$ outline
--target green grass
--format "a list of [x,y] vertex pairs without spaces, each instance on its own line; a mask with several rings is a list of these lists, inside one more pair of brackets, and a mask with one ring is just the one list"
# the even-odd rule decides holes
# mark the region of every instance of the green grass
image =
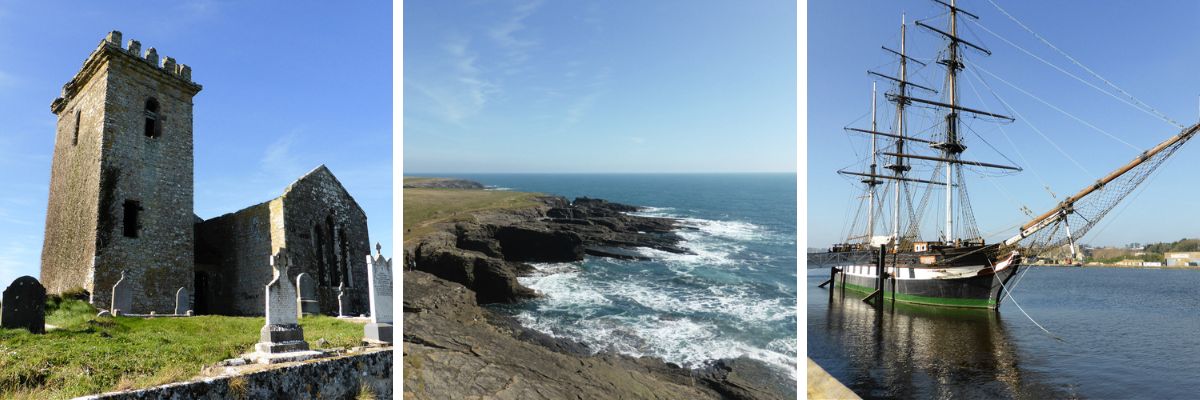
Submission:
[[[200,316],[183,318],[159,318],[95,317],[97,311],[84,301],[52,298],[47,302],[47,323],[59,327],[42,335],[34,335],[25,330],[0,330],[0,399],[59,399],[123,389],[140,388],[186,380],[196,376],[202,368],[251,351],[265,320],[261,317]],[[330,342],[327,347],[348,347],[358,345],[362,337],[362,325],[323,316],[302,318],[306,339],[313,347],[321,337]]]
[[523,192],[462,189],[406,188],[403,192],[404,199],[403,214],[406,243],[431,231],[429,225],[438,222],[466,219],[472,212],[500,209],[514,209],[534,206],[538,204],[534,199],[540,194]]

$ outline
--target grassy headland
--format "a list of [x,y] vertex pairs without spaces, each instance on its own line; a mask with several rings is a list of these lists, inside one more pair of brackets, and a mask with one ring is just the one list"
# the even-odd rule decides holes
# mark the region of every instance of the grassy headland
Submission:
[[[468,189],[419,188],[403,188],[404,201],[403,212],[404,241],[408,243],[432,231],[431,225],[440,222],[454,221],[469,218],[471,213],[492,210],[515,209],[535,206],[538,204],[534,199],[541,194],[522,192]],[[428,180],[441,178],[418,178],[404,177],[404,183],[409,183],[413,180]]]
[[[146,387],[187,380],[198,375],[201,368],[252,351],[264,322],[262,317],[199,316],[183,318],[96,317],[97,310],[84,301],[51,297],[47,304],[47,324],[58,327],[42,335],[34,335],[25,330],[0,329],[0,399],[60,399],[116,390]],[[327,339],[329,348],[357,346],[362,340],[362,325],[323,316],[301,318],[306,340],[313,346],[318,339]]]

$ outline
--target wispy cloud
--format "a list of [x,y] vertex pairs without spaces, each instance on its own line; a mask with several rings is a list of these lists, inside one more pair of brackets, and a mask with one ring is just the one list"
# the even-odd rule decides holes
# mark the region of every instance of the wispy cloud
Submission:
[[19,81],[16,77],[10,73],[0,70],[0,87],[9,87],[14,85]]
[[564,119],[567,126],[573,125],[581,121],[586,115],[586,113],[592,109],[598,98],[602,96],[608,85],[609,70],[606,68],[595,74],[582,88],[585,94],[575,97],[567,106]]
[[506,73],[510,74],[518,72],[521,66],[529,59],[531,50],[538,45],[538,40],[517,35],[526,28],[525,20],[529,17],[543,4],[543,0],[534,0],[518,4],[513,10],[510,17],[504,20],[496,26],[489,30],[489,37],[494,40],[505,53],[507,58],[501,63],[501,69]]
[[261,169],[264,174],[271,177],[298,177],[300,173],[303,173],[304,169],[300,162],[300,158],[294,154],[293,147],[300,130],[294,130],[291,132],[282,136],[267,146],[260,162]]
[[456,36],[449,39],[442,47],[445,56],[444,65],[448,74],[439,73],[442,79],[415,80],[410,85],[432,101],[436,107],[433,111],[448,122],[459,125],[467,118],[479,112],[487,103],[489,95],[497,90],[496,86],[485,79],[482,70],[478,65],[478,57],[471,47],[470,39],[463,36]]

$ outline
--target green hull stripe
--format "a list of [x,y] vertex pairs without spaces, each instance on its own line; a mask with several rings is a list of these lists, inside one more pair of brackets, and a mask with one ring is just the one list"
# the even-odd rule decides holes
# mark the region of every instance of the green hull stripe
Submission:
[[[908,303],[928,305],[957,307],[974,308],[993,308],[995,305],[995,301],[989,298],[985,299],[945,298],[923,296],[900,293],[895,293],[895,300]],[[875,289],[848,283],[844,284],[846,289],[862,292],[868,294],[873,293]],[[892,291],[885,289],[884,296],[889,299],[892,297]]]

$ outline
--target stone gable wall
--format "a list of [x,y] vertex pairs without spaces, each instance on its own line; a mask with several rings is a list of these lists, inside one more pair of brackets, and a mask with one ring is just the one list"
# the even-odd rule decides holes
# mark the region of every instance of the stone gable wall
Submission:
[[[345,312],[350,315],[365,314],[369,312],[366,263],[365,259],[371,252],[365,213],[326,167],[322,166],[295,182],[283,197],[286,247],[293,253],[293,263],[296,273],[305,272],[313,276],[317,286],[318,301],[321,314],[337,315],[337,286],[345,276],[347,305]],[[321,276],[319,261],[318,242],[326,248],[325,276]],[[320,240],[314,237],[317,225],[326,232]],[[331,219],[335,228],[331,236],[328,230],[328,223]],[[348,269],[346,275],[337,274],[343,264]]]

